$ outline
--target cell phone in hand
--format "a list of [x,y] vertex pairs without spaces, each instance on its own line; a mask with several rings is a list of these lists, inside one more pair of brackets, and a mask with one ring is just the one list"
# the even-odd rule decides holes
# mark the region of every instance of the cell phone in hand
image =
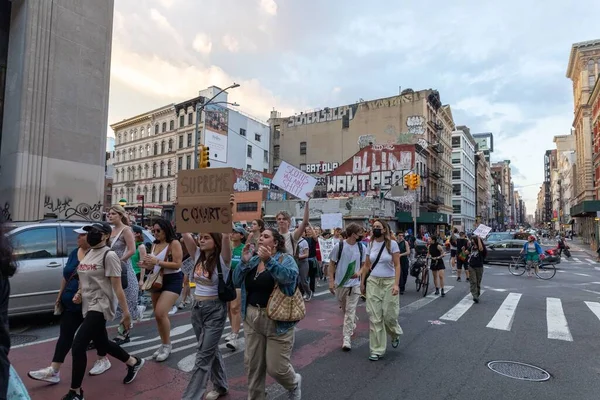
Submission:
[[128,329],[126,329],[124,325],[121,323],[120,325],[119,323],[118,330],[117,328],[119,334],[123,336],[124,336],[128,333]]

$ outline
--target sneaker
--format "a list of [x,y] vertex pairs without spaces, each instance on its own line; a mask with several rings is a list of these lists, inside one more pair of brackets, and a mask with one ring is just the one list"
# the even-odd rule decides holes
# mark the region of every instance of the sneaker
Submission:
[[445,292],[443,287],[441,290],[441,296],[444,297],[445,297]]
[[392,339],[391,344],[393,348],[397,348],[399,346],[400,338],[401,337],[397,336],[396,337]]
[[172,347],[171,344],[167,344],[169,345],[162,345],[160,349],[159,353],[156,357],[156,361],[158,362],[162,362],[164,361],[170,356]]
[[440,288],[436,288],[435,293],[435,295],[439,295],[440,294],[439,289]]
[[288,394],[288,399],[293,400],[301,400],[301,387],[302,377],[300,374],[296,373],[296,380],[297,384],[295,389],[289,391]]
[[346,351],[350,351],[351,349],[351,341],[350,337],[344,337],[343,342],[342,350]]
[[116,336],[113,340],[114,343],[120,346],[131,341],[130,340],[129,334],[125,335],[126,336],[120,335]]
[[461,277],[459,277],[461,276],[457,277],[457,282],[461,282]]
[[137,361],[135,365],[131,366],[127,365],[127,374],[123,381],[124,384],[128,384],[134,381],[140,369],[144,366],[145,362],[145,359],[136,357]]
[[84,390],[80,389],[80,394],[76,393],[75,391],[71,390],[66,395],[62,397],[62,400],[84,400],[84,396],[83,391]]
[[95,376],[100,375],[107,371],[111,368],[111,364],[108,358],[104,357],[95,361],[94,365],[90,371],[89,370],[89,375]]
[[59,371],[55,371],[52,367],[46,367],[48,368],[43,368],[39,370],[33,371],[28,371],[28,377],[34,380],[40,381],[44,381],[49,383],[56,384],[60,382],[60,375]]
[[172,315],[176,314],[178,310],[177,306],[173,306],[171,310],[168,313],[168,315]]
[[227,391],[221,392],[217,390],[212,390],[206,394],[205,400],[215,400],[219,398],[219,397],[226,396],[228,392]]
[[143,315],[146,310],[146,306],[144,305],[139,305],[138,307],[137,305],[138,312],[139,318],[138,316],[138,321],[141,321],[143,319]]
[[234,351],[238,348],[238,334],[232,333],[226,343],[226,347]]
[[163,346],[166,346],[163,344],[161,344],[158,348],[152,355],[152,359],[156,359],[161,352]]
[[313,297],[314,293],[314,292],[311,291],[309,295],[308,294],[308,298],[307,301],[311,301]]
[[477,298],[473,298],[473,300],[475,303],[479,303],[479,299]]

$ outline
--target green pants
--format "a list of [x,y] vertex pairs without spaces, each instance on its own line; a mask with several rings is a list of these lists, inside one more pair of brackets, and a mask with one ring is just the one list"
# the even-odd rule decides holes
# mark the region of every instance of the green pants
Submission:
[[470,291],[474,299],[479,299],[481,288],[482,274],[483,276],[484,268],[482,267],[476,267],[478,268],[469,267],[469,275]]
[[403,333],[398,321],[400,305],[399,304],[399,295],[392,296],[392,289],[395,283],[395,278],[381,278],[370,276],[367,281],[366,290],[366,309],[369,316],[370,328],[369,341],[370,339],[370,352],[380,356],[384,356],[387,345],[387,334],[395,338]]
[[539,260],[539,256],[537,252],[527,252],[525,261],[527,262],[531,261],[538,262]]

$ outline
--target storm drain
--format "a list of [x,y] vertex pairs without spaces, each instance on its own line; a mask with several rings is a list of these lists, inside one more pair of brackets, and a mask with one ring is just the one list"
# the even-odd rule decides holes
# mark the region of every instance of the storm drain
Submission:
[[489,369],[501,375],[515,379],[536,382],[543,382],[549,380],[551,376],[547,371],[535,366],[523,363],[511,361],[492,361],[487,364]]
[[37,340],[38,338],[37,336],[31,335],[13,334],[11,335],[10,336],[11,342],[11,346],[20,345],[21,345],[33,342]]

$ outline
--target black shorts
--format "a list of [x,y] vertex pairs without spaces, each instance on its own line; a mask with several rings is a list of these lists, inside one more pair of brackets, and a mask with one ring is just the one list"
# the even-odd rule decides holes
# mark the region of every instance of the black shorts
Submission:
[[463,269],[468,270],[469,266],[468,264],[468,260],[460,260],[458,257],[457,260],[457,269]]
[[450,250],[451,258],[453,257],[456,257],[457,255],[457,250],[455,249],[452,249]]
[[439,259],[437,260],[432,260],[430,265],[430,269],[433,271],[443,270],[445,269],[445,265],[443,259]]
[[163,284],[161,289],[157,290],[152,290],[152,292],[161,293],[166,291],[174,293],[180,295],[183,287],[183,272],[179,271],[180,272],[169,274],[163,274]]

